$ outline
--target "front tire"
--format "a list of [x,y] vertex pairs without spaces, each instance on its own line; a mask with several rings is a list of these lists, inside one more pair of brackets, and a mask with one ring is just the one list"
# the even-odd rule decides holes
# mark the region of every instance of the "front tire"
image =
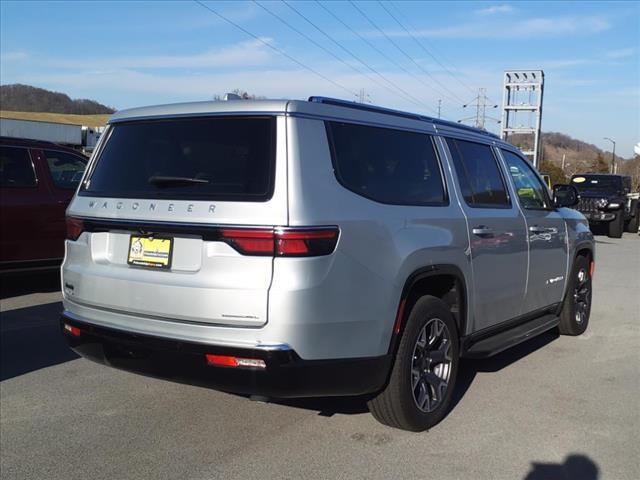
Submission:
[[458,331],[453,317],[445,302],[435,297],[427,295],[417,300],[410,313],[402,336],[388,384],[377,396],[368,402],[369,409],[375,418],[385,425],[409,431],[423,431],[437,424],[447,413],[453,393],[459,360]]
[[608,236],[612,238],[621,238],[623,234],[624,228],[624,211],[619,211],[615,213],[616,217],[608,223]]
[[566,295],[560,317],[559,329],[561,334],[565,335],[576,336],[584,333],[588,325],[590,315],[592,294],[592,283],[589,260],[583,256],[578,256],[575,260]]
[[626,231],[630,233],[637,233],[640,225],[640,208],[638,205],[638,201],[634,200],[631,205],[631,212],[635,214],[629,221],[626,226]]

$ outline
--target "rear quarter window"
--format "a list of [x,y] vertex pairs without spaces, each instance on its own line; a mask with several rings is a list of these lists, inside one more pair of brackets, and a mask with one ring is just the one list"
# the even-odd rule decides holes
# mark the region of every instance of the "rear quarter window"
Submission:
[[448,203],[439,162],[431,137],[425,134],[392,129],[337,122],[325,122],[331,146],[334,166],[337,179],[344,187],[357,194],[381,203],[387,204],[437,206]]
[[[275,166],[275,117],[205,117],[117,123],[111,127],[108,138],[80,195],[131,198],[160,198],[186,200],[266,201],[272,198]],[[185,179],[181,181],[156,183],[152,178]]]

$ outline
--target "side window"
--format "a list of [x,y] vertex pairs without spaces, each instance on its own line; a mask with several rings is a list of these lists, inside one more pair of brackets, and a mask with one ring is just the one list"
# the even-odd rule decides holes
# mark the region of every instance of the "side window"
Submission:
[[487,208],[501,208],[508,207],[510,203],[503,178],[500,172],[496,159],[490,146],[482,144],[450,138],[445,139],[449,147],[462,191],[463,196],[467,204],[472,207]]
[[32,162],[27,148],[3,147],[0,147],[0,186],[5,187],[32,187],[36,186],[36,178]]
[[51,150],[44,151],[54,185],[59,188],[70,189],[75,189],[79,183],[81,179],[86,166],[87,161],[75,155],[69,153]]
[[503,156],[510,171],[511,176],[514,182],[518,197],[523,208],[530,209],[543,209],[550,208],[550,204],[546,192],[546,188],[540,181],[526,160],[509,151],[501,150]]
[[337,179],[343,186],[357,194],[382,203],[409,205],[445,205],[447,200],[439,163],[433,143],[429,135],[398,130],[335,122],[326,122],[333,153],[334,167]]

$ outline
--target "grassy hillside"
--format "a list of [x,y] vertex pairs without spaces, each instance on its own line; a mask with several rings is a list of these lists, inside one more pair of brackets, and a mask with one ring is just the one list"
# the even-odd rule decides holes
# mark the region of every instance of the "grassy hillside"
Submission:
[[58,113],[87,115],[112,113],[114,109],[91,99],[72,99],[64,93],[52,91],[28,85],[18,84],[9,84],[7,85],[0,85],[0,104],[2,109],[11,111],[32,112],[54,112]]
[[82,125],[93,127],[105,125],[110,115],[108,114],[81,115],[73,114],[35,112],[21,112],[0,110],[0,118],[9,118],[25,120],[43,121],[59,123]]

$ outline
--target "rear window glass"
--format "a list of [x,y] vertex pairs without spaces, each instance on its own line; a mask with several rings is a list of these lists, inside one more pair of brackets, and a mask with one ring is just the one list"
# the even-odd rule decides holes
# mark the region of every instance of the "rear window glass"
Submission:
[[348,189],[360,195],[382,203],[408,205],[444,205],[447,200],[437,156],[430,135],[398,130],[335,122],[326,122],[332,146],[335,172],[340,183]]
[[273,191],[275,152],[275,117],[218,117],[214,118],[198,118],[119,123],[112,126],[109,136],[81,194],[110,197],[137,198],[159,198],[192,200],[265,201],[271,198]]

